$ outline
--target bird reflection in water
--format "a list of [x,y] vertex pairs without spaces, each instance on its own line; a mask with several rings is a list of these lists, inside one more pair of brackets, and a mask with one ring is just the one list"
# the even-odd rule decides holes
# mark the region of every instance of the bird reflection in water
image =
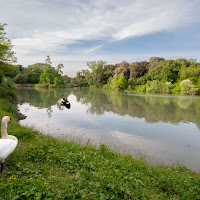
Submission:
[[70,109],[71,106],[68,100],[65,96],[62,97],[63,99],[61,103],[61,105],[66,107],[66,108]]

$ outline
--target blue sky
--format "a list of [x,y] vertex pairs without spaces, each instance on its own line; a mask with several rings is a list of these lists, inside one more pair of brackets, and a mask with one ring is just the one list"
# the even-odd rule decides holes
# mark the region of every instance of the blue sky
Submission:
[[200,59],[200,11],[200,0],[194,0],[129,0],[120,1],[116,0],[25,0],[0,0],[1,5],[0,10],[0,22],[9,24],[6,29],[8,38],[11,39],[16,56],[18,59],[18,63],[26,67],[27,65],[45,61],[47,55],[50,55],[53,66],[64,63],[64,74],[71,76],[75,76],[77,71],[87,68],[85,64],[89,61],[103,60],[110,64],[114,64],[124,61],[130,62],[146,60],[148,61],[151,56],[158,56],[166,58],[164,59],[191,58]]

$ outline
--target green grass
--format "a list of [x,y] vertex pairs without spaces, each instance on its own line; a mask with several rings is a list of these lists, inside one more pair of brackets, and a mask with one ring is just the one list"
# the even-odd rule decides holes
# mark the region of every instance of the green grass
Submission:
[[[10,168],[0,174],[0,199],[93,199],[185,199],[200,199],[200,175],[192,171],[181,165],[176,167],[164,165],[154,166],[142,158],[134,158],[129,155],[122,155],[112,151],[102,144],[98,149],[89,144],[82,145],[73,141],[69,142],[43,135],[40,133],[29,128],[21,127],[15,119],[8,126],[8,133],[14,135],[18,138],[19,142],[17,147],[7,160]],[[0,117],[7,115],[14,117],[14,114],[1,110]]]

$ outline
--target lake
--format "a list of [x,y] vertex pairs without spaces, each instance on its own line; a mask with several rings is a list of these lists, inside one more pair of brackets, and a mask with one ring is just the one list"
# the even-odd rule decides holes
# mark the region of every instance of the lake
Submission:
[[[200,171],[200,101],[200,97],[192,96],[164,95],[146,95],[124,92],[111,92],[94,89],[83,88],[55,89],[49,90],[45,89],[19,88],[20,99],[18,107],[21,113],[27,116],[26,120],[21,120],[20,124],[26,126],[31,127],[44,133],[57,137],[77,140],[80,142],[90,142],[97,145],[104,143],[113,149],[134,155],[140,152],[147,155],[153,163],[183,164],[195,171]],[[71,104],[71,108],[69,109],[61,105],[62,95],[66,96]]]

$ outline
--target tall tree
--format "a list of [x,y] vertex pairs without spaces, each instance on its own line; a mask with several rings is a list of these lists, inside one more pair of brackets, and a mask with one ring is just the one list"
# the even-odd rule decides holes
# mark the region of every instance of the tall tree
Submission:
[[[87,65],[91,71],[90,76],[89,82],[88,80],[89,85],[97,85],[99,86],[100,81],[99,81],[101,78],[102,77],[98,76],[98,74],[102,74],[103,71],[106,64],[106,62],[102,60],[98,61],[88,62]],[[97,82],[98,79],[98,83]]]
[[148,62],[144,61],[140,61],[142,62],[133,62],[130,66],[130,79],[134,78],[132,77],[137,78],[139,78],[144,75],[144,74],[148,72],[148,68],[149,68]]
[[0,22],[0,83],[2,82],[3,78],[12,68],[12,63],[13,65],[16,61],[16,57],[13,55],[15,54],[13,50],[12,52],[12,47],[11,42],[6,36],[5,28],[6,24],[1,24]]
[[63,73],[62,68],[63,70],[64,66],[61,62],[56,68],[56,69],[59,75],[60,73],[62,76]]
[[48,55],[45,61],[45,63],[51,66],[52,64],[51,60],[49,55]]
[[43,72],[43,71],[46,66],[46,64],[42,63],[34,63],[36,64],[28,65],[26,69],[25,67],[24,73],[27,74],[28,78],[28,83],[39,83],[40,77]]
[[120,79],[121,73],[123,73],[126,80],[128,80],[130,75],[130,71],[129,66],[130,64],[128,62],[124,61],[123,62],[116,64],[116,67],[114,72],[118,79],[119,77]]

